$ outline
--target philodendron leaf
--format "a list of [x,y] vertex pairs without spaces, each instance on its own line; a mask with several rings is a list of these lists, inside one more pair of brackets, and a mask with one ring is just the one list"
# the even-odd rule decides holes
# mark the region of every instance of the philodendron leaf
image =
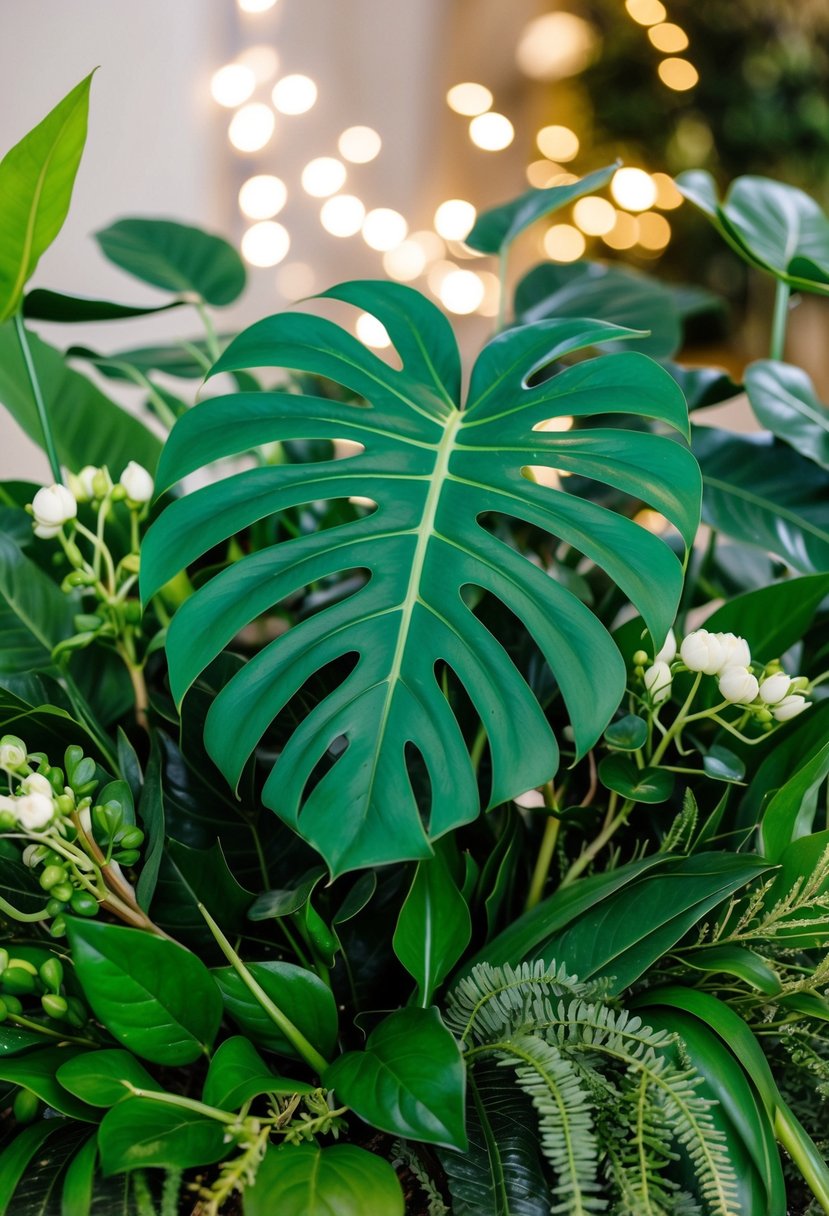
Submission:
[[132,1088],[159,1090],[163,1089],[132,1054],[120,1049],[106,1049],[77,1056],[60,1065],[56,1074],[57,1079],[66,1090],[93,1106],[107,1107],[112,1106],[130,1094]]
[[401,909],[393,938],[393,949],[399,960],[419,985],[418,1002],[425,1007],[429,1004],[435,990],[447,976],[469,942],[472,931],[469,909],[451,874],[442,853],[438,852],[431,859],[418,863],[412,884]]
[[312,1092],[312,1086],[307,1083],[272,1074],[249,1040],[242,1036],[234,1036],[224,1041],[214,1053],[205,1081],[202,1098],[203,1102],[223,1110],[234,1111],[257,1096],[264,1094],[303,1094]]
[[761,360],[750,365],[745,371],[745,385],[751,406],[760,423],[802,455],[829,470],[829,407],[821,402],[808,375],[800,368],[774,360]]
[[465,243],[477,251],[487,254],[499,254],[506,250],[518,235],[537,220],[558,210],[586,194],[590,194],[606,185],[618,167],[614,164],[567,185],[555,186],[544,189],[531,189],[513,200],[479,215],[472,229],[465,239]]
[[627,799],[650,804],[662,803],[670,797],[675,784],[675,775],[664,769],[656,767],[638,768],[632,759],[626,756],[617,754],[604,757],[599,764],[598,771],[599,781],[608,789]]
[[67,918],[68,938],[78,979],[95,1015],[119,1042],[140,1057],[159,1064],[177,1065],[191,1063],[204,1053],[215,1037],[222,1014],[221,996],[208,970],[196,956],[174,942],[142,931],[99,922]]
[[321,1148],[317,1144],[306,1143],[298,1145],[269,1147],[258,1170],[255,1183],[245,1191],[244,1204],[245,1216],[312,1216],[382,1216],[403,1216],[405,1207],[402,1189],[394,1170],[386,1160],[357,1146],[344,1144]]
[[[466,739],[441,688],[443,664],[455,671],[487,729],[491,762],[489,805],[499,804],[551,778],[559,753],[545,714],[505,650],[467,605],[461,591],[472,585],[496,596],[527,625],[555,676],[571,717],[579,755],[599,737],[624,693],[625,666],[608,633],[582,601],[478,522],[487,512],[504,513],[553,533],[603,567],[640,609],[654,636],[665,637],[674,615],[682,579],[680,561],[664,542],[619,513],[528,479],[523,471],[537,465],[562,468],[608,484],[663,511],[690,543],[696,529],[699,486],[697,466],[684,446],[657,434],[615,429],[544,431],[533,429],[553,416],[635,412],[683,431],[687,423],[684,401],[672,378],[648,358],[632,351],[581,362],[536,385],[527,379],[563,355],[629,332],[599,321],[553,320],[502,333],[487,345],[474,365],[467,404],[460,409],[460,360],[448,320],[418,292],[396,283],[347,283],[325,294],[371,312],[385,325],[403,361],[401,371],[387,365],[346,331],[316,316],[283,313],[255,325],[232,343],[213,371],[265,366],[286,367],[331,378],[366,399],[365,404],[263,392],[208,399],[178,421],[167,443],[158,481],[166,487],[211,461],[276,440],[352,438],[365,449],[348,459],[267,466],[234,475],[175,502],[150,529],[142,550],[142,588],[145,599],[198,556],[256,520],[305,502],[368,494],[379,507],[356,520],[260,550],[208,580],[176,613],[166,641],[172,687],[178,700],[243,626],[310,581],[355,569],[369,570],[371,578],[271,643],[231,679],[212,704],[204,727],[207,750],[234,785],[272,719],[317,670],[344,656],[360,656],[345,680],[308,714],[284,747],[264,787],[263,801],[321,852],[335,875],[358,867],[430,856],[430,841],[478,815],[480,797]],[[437,797],[418,807],[405,754],[410,743],[421,755]]]
[[457,1042],[442,1021],[436,1008],[423,1009],[411,1007],[399,1010],[386,1018],[369,1034],[364,1051],[350,1051],[339,1057],[323,1075],[324,1086],[336,1089],[338,1098],[372,1126],[392,1134],[466,1151],[467,1143],[464,1126],[465,1069]]
[[100,1125],[98,1139],[102,1172],[105,1176],[128,1169],[154,1166],[170,1169],[181,1169],[198,1166],[203,1167],[217,1162],[229,1152],[231,1146],[225,1140],[226,1124],[196,1111],[146,1098],[130,1097],[119,1103],[106,1113]]
[[604,734],[604,739],[610,748],[622,751],[636,751],[642,748],[647,740],[648,728],[646,721],[637,715],[629,714],[610,724]]
[[26,282],[33,273],[41,256],[57,236],[68,213],[74,182],[86,140],[89,94],[92,77],[90,73],[33,129],[4,156],[0,166],[0,323],[17,312]]
[[733,182],[723,203],[719,202],[714,180],[707,172],[695,170],[678,175],[677,185],[681,192],[707,215],[736,252],[750,263],[782,280],[797,290],[829,295],[829,220],[814,199],[795,187],[763,177],[743,176]]
[[[249,972],[275,1005],[289,1013],[290,1019],[317,1051],[325,1058],[331,1055],[336,1041],[338,1024],[336,1004],[330,988],[312,972],[293,964],[273,961],[247,964]],[[221,991],[228,1014],[256,1044],[287,1056],[296,1056],[296,1050],[277,1027],[232,967],[217,968],[212,973]]]
[[246,276],[244,265],[237,251],[226,240],[195,227],[161,219],[126,218],[95,234],[103,255],[118,267],[142,281],[175,293],[192,293],[214,307],[228,305],[238,298],[245,286]]

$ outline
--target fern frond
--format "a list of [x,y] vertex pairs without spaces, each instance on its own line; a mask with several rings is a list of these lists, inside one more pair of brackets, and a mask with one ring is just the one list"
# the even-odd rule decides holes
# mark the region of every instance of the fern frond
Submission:
[[563,966],[548,965],[539,960],[532,963],[523,963],[515,968],[505,965],[496,969],[488,964],[477,965],[468,976],[461,980],[449,997],[445,1017],[446,1022],[463,1044],[473,1041],[483,1042],[493,1037],[500,1037],[510,1028],[522,1025],[530,1019],[529,1009],[539,1000],[543,1006],[551,997],[591,995],[603,990],[600,982],[582,983],[568,973]]
[[676,816],[660,844],[658,852],[664,854],[674,854],[687,853],[696,828],[699,812],[698,805],[691,789],[686,789],[683,800],[682,808]]

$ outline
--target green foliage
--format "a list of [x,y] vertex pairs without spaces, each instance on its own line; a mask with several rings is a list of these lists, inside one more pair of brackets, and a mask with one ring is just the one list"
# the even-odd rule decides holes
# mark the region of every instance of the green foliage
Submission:
[[380,1158],[355,1146],[339,1145],[324,1149],[308,1144],[291,1148],[271,1149],[267,1152],[258,1173],[256,1184],[246,1192],[244,1216],[271,1216],[278,1201],[280,1216],[357,1216],[365,1216],[367,1199],[371,1205],[372,1216],[403,1216],[404,1206],[402,1191],[392,1168]]
[[799,368],[774,360],[761,360],[750,365],[745,371],[745,384],[751,406],[760,423],[803,456],[812,460],[825,469],[829,469],[829,408],[818,399],[810,377]]
[[225,240],[194,227],[166,220],[130,218],[121,220],[96,234],[96,239],[102,252],[113,264],[142,281],[168,291],[193,294],[212,306],[228,305],[238,298],[245,286],[246,274],[239,253]]
[[411,886],[399,916],[393,939],[393,947],[397,957],[419,984],[418,1002],[425,1007],[430,1004],[434,991],[444,980],[463,953],[470,940],[472,929],[468,907],[453,879],[445,858],[439,852],[430,860],[418,863]]

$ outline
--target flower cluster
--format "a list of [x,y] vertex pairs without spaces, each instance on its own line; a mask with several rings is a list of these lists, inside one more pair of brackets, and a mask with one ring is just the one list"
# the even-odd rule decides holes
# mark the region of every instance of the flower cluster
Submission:
[[86,466],[76,475],[70,474],[68,487],[57,484],[37,490],[30,507],[35,535],[47,539],[56,537],[64,526],[77,519],[78,503],[113,501],[125,501],[130,509],[136,511],[145,507],[152,499],[154,484],[150,473],[135,461],[130,461],[124,469],[118,482],[113,484],[108,469]]

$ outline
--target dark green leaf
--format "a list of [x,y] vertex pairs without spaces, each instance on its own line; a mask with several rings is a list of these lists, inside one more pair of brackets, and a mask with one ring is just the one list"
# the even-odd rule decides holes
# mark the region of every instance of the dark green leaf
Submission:
[[825,469],[829,469],[829,408],[817,398],[812,381],[802,369],[774,360],[763,360],[751,364],[745,371],[745,385],[752,408],[761,424],[791,446],[803,456],[814,461]]
[[811,832],[816,810],[815,795],[829,773],[829,741],[817,753],[808,760],[775,792],[766,806],[760,822],[760,839],[762,852],[773,862],[779,861],[788,845]]
[[289,916],[301,910],[307,903],[315,888],[323,878],[326,872],[324,867],[314,867],[299,878],[289,887],[266,891],[256,898],[248,912],[249,919],[256,921]]
[[[91,1216],[91,1211],[97,1159],[97,1133],[88,1138],[83,1146],[76,1151],[66,1170],[62,1184],[60,1216]],[[112,1216],[117,1216],[113,1210]]]
[[521,860],[524,837],[523,821],[513,806],[507,810],[506,822],[494,848],[487,858],[480,880],[479,890],[484,899],[488,937],[492,936],[498,924],[501,912],[509,903]]
[[224,1142],[225,1124],[188,1109],[156,1102],[151,1099],[131,1097],[119,1103],[106,1113],[99,1128],[98,1142],[103,1173],[107,1175],[132,1168],[156,1166],[170,1169],[207,1166],[218,1161],[228,1153],[230,1146]]
[[[19,1054],[34,1046],[43,1045],[43,1036],[37,1033],[5,1022],[5,1024],[0,1025],[0,1059]],[[4,882],[3,884],[4,895],[8,899]],[[2,872],[2,867],[0,867],[0,875]]]
[[402,1216],[404,1212],[403,1194],[395,1172],[387,1161],[354,1145],[335,1145],[325,1148],[308,1143],[294,1146],[269,1147],[258,1171],[255,1184],[245,1191],[245,1216],[295,1216],[369,1216],[366,1204],[370,1197],[370,1216]]
[[225,240],[194,227],[159,219],[128,218],[119,221],[96,234],[96,239],[105,257],[119,267],[142,281],[175,293],[193,293],[214,306],[228,305],[238,298],[245,286],[246,278],[244,266],[237,251]]
[[[829,847],[829,830],[823,830],[795,840],[785,848],[779,859],[779,869],[764,901],[765,908],[771,910],[779,900],[789,895],[797,884],[801,884],[818,870]],[[825,909],[819,905],[799,910],[793,919],[799,923],[796,927],[788,928],[784,922],[780,923],[777,931],[784,946],[788,949],[825,949],[829,941],[829,928]],[[829,883],[824,883],[818,893],[825,901],[829,888]],[[814,928],[809,928],[808,921],[814,921]]]
[[419,985],[418,1000],[423,1007],[429,1005],[434,991],[442,983],[462,954],[471,939],[472,925],[468,907],[453,879],[443,855],[438,851],[434,857],[417,865],[413,881],[400,912],[393,938],[394,953]]
[[761,663],[777,658],[803,637],[811,623],[818,605],[829,593],[829,574],[789,579],[739,595],[713,612],[704,622],[704,627],[710,631],[734,632],[748,641],[752,653]]
[[759,822],[762,810],[771,793],[782,787],[793,774],[821,750],[829,736],[829,700],[815,703],[809,710],[783,726],[772,741],[773,745],[759,764],[746,791],[742,796],[737,817],[737,826],[743,828],[753,827]]
[[6,1057],[0,1059],[0,1081],[5,1081],[28,1088],[47,1104],[63,1114],[82,1121],[97,1121],[98,1115],[94,1109],[65,1090],[56,1080],[56,1073],[61,1064],[78,1056],[78,1048],[68,1047],[47,1047],[12,1058]]
[[194,1062],[214,1040],[221,1017],[221,998],[210,974],[197,957],[176,943],[142,931],[99,922],[71,918],[67,920],[69,942],[79,981],[94,1013],[119,1042],[138,1055],[155,1063],[176,1065]]
[[46,1139],[60,1129],[60,1124],[53,1120],[42,1120],[23,1130],[0,1152],[0,1216],[6,1216],[10,1211],[10,1204],[18,1184]]
[[688,367],[665,361],[663,365],[681,389],[686,399],[689,412],[708,406],[719,404],[733,397],[743,391],[741,385],[734,382],[726,371],[718,368]]
[[255,1097],[264,1094],[274,1094],[311,1093],[313,1088],[309,1084],[272,1074],[265,1063],[248,1040],[240,1035],[225,1040],[216,1051],[212,1059],[204,1085],[202,1100],[207,1104],[228,1111],[235,1111]]
[[369,903],[377,888],[377,874],[373,871],[368,871],[360,876],[353,885],[334,916],[332,922],[333,927],[346,923],[360,913]]
[[208,353],[209,348],[205,339],[196,339],[191,342],[172,345],[131,349],[102,356],[86,346],[75,346],[68,348],[67,357],[87,359],[110,379],[135,381],[137,377],[146,377],[151,371],[159,371],[178,378],[202,380],[212,361]]
[[325,1073],[322,1083],[335,1089],[340,1100],[352,1108],[367,1123],[388,1133],[466,1151],[467,1145],[464,1123],[465,1069],[457,1043],[442,1021],[436,1008],[422,1009],[412,1007],[400,1010],[386,1017],[369,1035],[364,1051],[348,1052],[338,1058]]
[[146,911],[150,908],[158,879],[165,841],[165,825],[162,781],[163,777],[162,758],[158,737],[154,735],[151,742],[150,752],[138,807],[138,816],[146,838],[142,848],[142,866],[136,888],[136,894],[139,905]]
[[25,285],[33,273],[41,256],[56,238],[68,213],[75,179],[86,139],[89,96],[92,77],[92,73],[69,92],[47,116],[7,153],[0,164],[0,211],[3,221],[0,243],[0,323],[17,312]]
[[671,797],[675,783],[674,774],[666,770],[654,767],[638,768],[630,757],[619,755],[609,755],[602,759],[598,767],[598,778],[604,786],[627,799],[650,804],[659,804]]
[[[246,964],[250,973],[274,1004],[287,1012],[291,1020],[313,1046],[325,1057],[330,1056],[336,1043],[338,1025],[336,1004],[330,989],[313,973],[293,964],[270,961]],[[245,1033],[258,1045],[287,1056],[296,1057],[295,1050],[253,996],[233,968],[225,967],[212,972],[221,991],[227,1012]]]
[[202,903],[227,933],[237,933],[242,930],[246,914],[253,896],[238,884],[228,866],[221,844],[217,841],[209,850],[194,849],[170,839],[163,851],[158,883],[153,904],[153,918],[175,937],[186,939],[188,944],[204,944],[213,939],[197,906]]
[[734,975],[766,995],[774,995],[780,991],[780,982],[776,973],[762,957],[746,947],[730,944],[701,949],[682,956],[683,962],[694,969],[708,973]]
[[65,1089],[92,1106],[107,1107],[114,1105],[130,1093],[130,1087],[153,1090],[164,1090],[138,1061],[129,1052],[118,1049],[106,1049],[84,1053],[65,1062],[57,1070],[57,1079]]
[[719,744],[714,744],[707,751],[703,757],[703,764],[704,770],[708,775],[716,780],[731,782],[741,782],[745,775],[745,766],[742,760],[730,750]]
[[34,289],[26,295],[23,304],[23,314],[27,319],[63,323],[82,323],[118,320],[145,316],[179,307],[186,301],[178,300],[159,306],[134,306],[90,298],[75,296],[44,289]]
[[618,750],[627,751],[636,751],[644,745],[647,739],[648,729],[645,720],[635,715],[630,714],[613,722],[605,731],[604,740],[608,746]]
[[0,673],[22,673],[52,668],[51,651],[56,644],[73,633],[73,616],[77,607],[41,569],[25,555],[11,539],[0,533]]

